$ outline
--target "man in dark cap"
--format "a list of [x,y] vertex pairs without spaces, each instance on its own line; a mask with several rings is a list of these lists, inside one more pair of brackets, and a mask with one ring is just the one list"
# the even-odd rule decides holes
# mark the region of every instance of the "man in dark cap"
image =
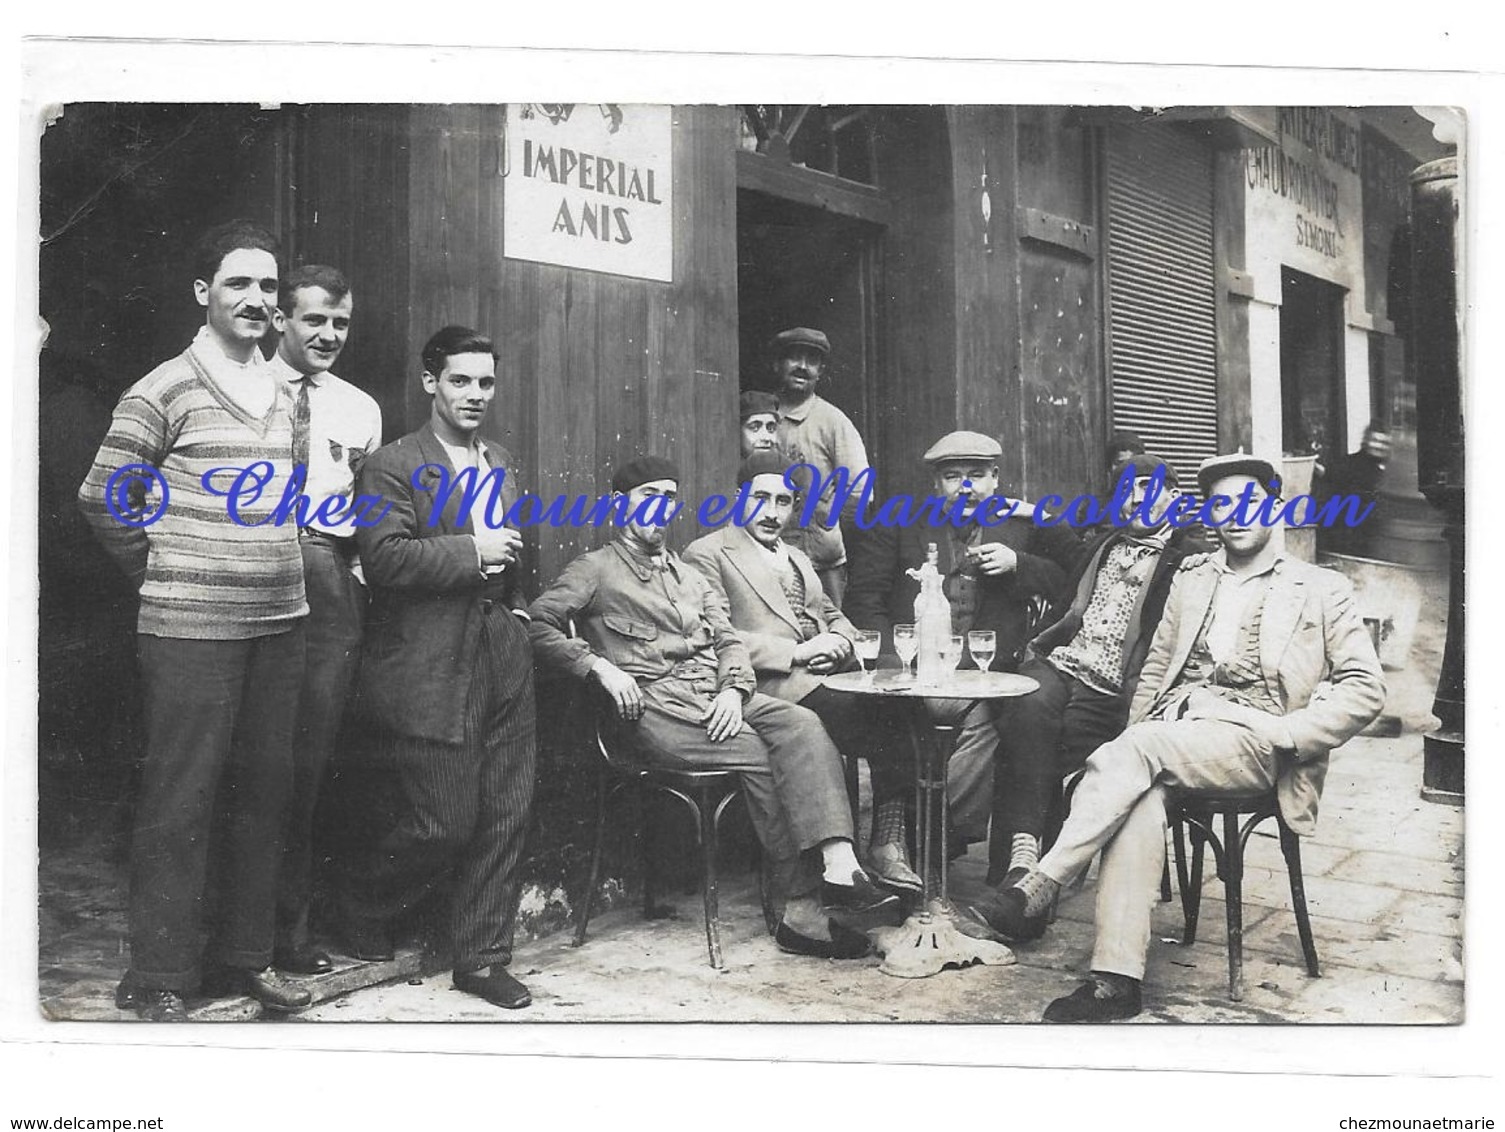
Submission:
[[[1037,611],[1053,604],[1063,595],[1066,575],[1076,564],[1081,544],[1064,526],[1037,527],[1026,508],[1004,519],[992,511],[999,498],[1001,445],[991,437],[964,429],[945,435],[923,455],[933,472],[936,494],[945,498],[947,513],[959,505],[966,521],[958,525],[910,524],[873,528],[854,551],[846,611],[857,626],[882,632],[884,653],[893,654],[892,626],[913,621],[918,584],[907,572],[925,563],[929,544],[935,544],[955,634],[991,629],[996,635],[996,670],[1015,671]],[[990,707],[968,701],[936,699],[929,702],[933,715],[962,726],[948,772],[953,837],[960,843],[985,839],[994,796],[994,760],[998,739]],[[988,515],[979,515],[980,503],[992,497]]]
[[[831,479],[834,469],[844,468],[854,480],[871,467],[861,435],[846,413],[818,395],[816,390],[826,374],[831,347],[827,335],[818,330],[797,326],[774,335],[772,342],[772,369],[777,388],[780,417],[779,442],[793,464],[808,463],[818,470],[824,488],[814,522],[790,530],[789,542],[808,553],[826,591],[838,608],[842,605],[846,582],[846,550],[839,518],[830,511],[835,485]],[[853,491],[852,508],[861,492]]]
[[432,400],[430,419],[420,429],[373,453],[359,470],[359,490],[391,505],[380,522],[357,531],[360,559],[374,595],[367,624],[358,691],[360,713],[380,734],[379,762],[395,771],[402,794],[401,813],[371,851],[348,865],[342,897],[348,948],[357,959],[391,958],[390,923],[452,878],[453,986],[507,1009],[526,1007],[532,1000],[527,988],[508,972],[520,894],[519,868],[533,800],[536,755],[533,668],[520,581],[521,535],[513,528],[488,526],[484,501],[472,516],[461,512],[461,492],[444,492],[441,483],[502,473],[501,506],[509,509],[517,497],[507,452],[481,439],[479,431],[496,391],[496,358],[492,341],[466,326],[446,326],[422,350],[422,387]]
[[912,786],[912,757],[904,738],[908,728],[903,716],[875,709],[864,698],[834,692],[824,686],[822,676],[853,667],[858,630],[823,591],[808,556],[781,538],[795,513],[798,497],[784,478],[790,462],[769,450],[745,459],[737,479],[759,511],[747,525],[730,524],[690,544],[684,558],[702,572],[729,608],[731,622],[748,647],[760,692],[813,710],[839,749],[851,758],[867,758],[873,776],[874,832],[868,862],[873,875],[899,891],[920,892],[922,885],[906,859],[905,799]]
[[[1186,532],[1166,525],[1166,512],[1178,493],[1177,470],[1160,456],[1140,454],[1124,460],[1114,469],[1113,484],[1127,473],[1133,477],[1133,490],[1123,503],[1119,517],[1125,525],[1102,524],[1087,544],[1080,564],[1068,580],[1069,608],[1031,640],[1019,671],[1039,683],[1037,692],[1002,704],[998,725],[1000,742],[991,837],[990,879],[1010,884],[1038,863],[1042,840],[1064,776],[1078,770],[1088,754],[1123,731],[1135,686],[1176,570],[1187,553]],[[1158,468],[1166,488],[1146,507],[1146,493]],[[1044,929],[1044,916],[1030,924],[1033,933]]]
[[1081,876],[1101,850],[1096,909],[1097,934],[1089,979],[1075,992],[1051,1003],[1043,1016],[1048,1022],[1104,1022],[1138,1015],[1158,877],[1164,864],[1167,788],[1276,790],[1284,822],[1299,836],[1312,832],[1329,752],[1356,734],[1378,714],[1386,697],[1380,665],[1354,602],[1352,586],[1340,575],[1285,556],[1281,532],[1258,521],[1259,509],[1273,499],[1274,468],[1263,459],[1239,454],[1204,461],[1198,480],[1223,548],[1214,554],[1189,557],[1178,570],[1135,691],[1127,730],[1091,754],[1059,837],[1040,862],[980,909],[1002,934],[1019,936],[1049,907],[1063,885]]
[[741,458],[745,460],[757,452],[774,452],[777,448],[777,438],[779,423],[779,400],[774,394],[761,391],[744,391],[740,396],[739,405],[741,436]]
[[[876,886],[857,862],[853,846],[853,826],[840,755],[813,711],[758,692],[749,650],[728,619],[726,607],[702,575],[665,547],[666,531],[678,503],[679,473],[672,461],[647,455],[617,468],[610,485],[626,516],[610,545],[576,558],[529,609],[533,646],[542,662],[598,685],[614,708],[623,738],[642,759],[683,769],[727,768],[741,772],[754,826],[773,867],[776,895],[793,899],[816,894],[827,913],[898,918],[898,898]],[[787,950],[832,957],[855,957],[866,951],[866,939],[849,935],[834,943],[827,924],[796,923],[792,908],[780,923],[775,937]],[[572,620],[580,636],[567,635]]]
[[[1360,450],[1339,457],[1328,464],[1318,463],[1313,494],[1324,503],[1336,497],[1353,496],[1358,498],[1361,512],[1377,503],[1379,490],[1391,453],[1391,438],[1381,421],[1373,420],[1365,427]],[[1373,557],[1374,538],[1377,527],[1372,514],[1368,520],[1353,528],[1342,522],[1317,526],[1318,548],[1325,552]]]

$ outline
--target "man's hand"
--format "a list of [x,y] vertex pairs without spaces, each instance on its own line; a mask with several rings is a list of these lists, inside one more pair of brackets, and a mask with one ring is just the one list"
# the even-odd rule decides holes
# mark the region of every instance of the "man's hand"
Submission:
[[793,654],[793,663],[797,666],[806,666],[814,673],[823,674],[838,670],[853,653],[853,645],[845,636],[826,631],[797,646]]
[[718,694],[702,717],[702,722],[706,723],[707,737],[713,742],[721,742],[737,733],[742,726],[742,695],[736,688],[727,688]]
[[986,576],[996,576],[1015,571],[1018,559],[1017,554],[1012,548],[1000,543],[983,543],[968,549],[967,557],[975,566],[980,573]]
[[592,668],[590,673],[601,685],[615,705],[619,718],[626,721],[636,721],[643,715],[644,705],[641,689],[636,680],[604,658],[598,658]]
[[519,531],[508,527],[492,528],[482,523],[476,525],[474,535],[483,567],[506,567],[515,564],[518,560],[523,541]]

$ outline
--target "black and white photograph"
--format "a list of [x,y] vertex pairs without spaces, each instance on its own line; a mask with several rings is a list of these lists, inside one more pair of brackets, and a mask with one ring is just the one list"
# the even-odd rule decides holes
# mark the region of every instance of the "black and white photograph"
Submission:
[[271,98],[201,82],[173,97],[69,98],[41,105],[17,251],[34,255],[34,382],[35,518],[35,708],[34,773],[35,871],[35,981],[30,1010],[57,1039],[321,1042],[375,1022],[397,1047],[521,1026],[557,1043],[648,1022],[667,1039],[757,1022],[839,1043],[846,1032],[1046,1036],[1074,1023],[1101,1049],[1148,1048],[1179,1026],[1340,1035],[1463,1027],[1465,1003],[1465,422],[1472,192],[1471,107],[1309,94],[1224,105],[1079,92],[1051,99],[950,99],[529,101],[372,96],[369,79],[356,96]]

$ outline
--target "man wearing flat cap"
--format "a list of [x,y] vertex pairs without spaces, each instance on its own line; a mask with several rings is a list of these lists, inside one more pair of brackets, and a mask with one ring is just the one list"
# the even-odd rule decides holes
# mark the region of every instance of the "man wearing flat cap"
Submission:
[[[826,374],[831,345],[823,331],[799,326],[774,335],[772,342],[772,364],[780,412],[779,443],[793,464],[808,463],[818,470],[825,488],[813,522],[789,529],[788,542],[808,554],[828,595],[839,608],[843,604],[847,573],[847,554],[838,515],[830,514],[835,485],[830,481],[833,470],[844,467],[853,481],[870,467],[864,441],[848,415],[815,392]],[[860,493],[853,491],[853,509]]]
[[[1001,445],[991,437],[964,429],[944,436],[923,455],[932,470],[936,495],[944,497],[947,514],[956,507],[965,518],[961,525],[918,523],[872,528],[854,552],[846,611],[857,626],[882,632],[884,653],[892,653],[892,627],[898,623],[912,623],[919,585],[907,572],[924,564],[930,543],[937,547],[945,594],[951,606],[953,634],[987,629],[996,632],[996,670],[1015,671],[1029,634],[1033,609],[1052,606],[1064,593],[1065,579],[1076,563],[1081,543],[1064,527],[1037,527],[1026,507],[1003,519],[998,511]],[[993,800],[993,761],[998,739],[989,706],[962,701],[932,700],[932,713],[962,725],[949,770],[950,825],[958,842],[985,839]],[[979,507],[992,496],[995,503]]]
[[778,448],[779,401],[776,395],[762,391],[743,391],[739,400],[741,459],[745,460],[757,453],[775,452]]
[[1261,509],[1275,497],[1274,470],[1267,461],[1243,454],[1213,458],[1201,465],[1199,483],[1222,548],[1181,563],[1134,692],[1128,730],[1090,755],[1059,837],[1037,866],[978,908],[1003,935],[1025,933],[1066,884],[1081,876],[1101,850],[1096,907],[1096,938],[1088,980],[1075,992],[1051,1003],[1043,1016],[1047,1022],[1104,1022],[1138,1015],[1156,890],[1165,857],[1166,788],[1276,790],[1282,820],[1297,836],[1312,833],[1329,752],[1356,734],[1378,714],[1386,697],[1380,666],[1346,578],[1286,556],[1281,532],[1260,522]]
[[[1134,689],[1177,568],[1189,551],[1187,531],[1174,529],[1165,522],[1167,511],[1179,492],[1176,468],[1161,457],[1142,453],[1122,458],[1111,474],[1113,485],[1129,474],[1133,484],[1116,517],[1123,526],[1105,520],[1087,541],[1080,564],[1067,580],[1068,607],[1031,640],[1018,672],[1038,682],[1038,691],[1001,704],[998,725],[1000,741],[991,836],[990,879],[1010,884],[1038,863],[1041,844],[1064,777],[1078,770],[1089,753],[1124,730]],[[1149,504],[1145,498],[1158,468],[1165,487]],[[1044,929],[1043,916],[1030,924],[1033,935]]]
[[797,496],[784,478],[790,461],[766,450],[743,460],[737,480],[758,512],[747,525],[730,524],[690,544],[683,557],[702,572],[728,607],[732,624],[747,645],[760,692],[813,710],[836,745],[849,758],[867,758],[873,776],[874,834],[869,852],[869,868],[877,878],[900,891],[920,892],[922,883],[907,861],[904,803],[913,783],[906,719],[858,697],[833,692],[822,684],[824,675],[853,667],[858,630],[823,591],[808,556],[781,538],[797,508]]
[[[833,941],[829,915],[897,918],[898,897],[877,887],[858,863],[853,848],[853,824],[840,755],[813,711],[759,692],[748,648],[729,620],[726,605],[702,574],[665,547],[667,522],[678,499],[679,473],[672,461],[647,455],[617,468],[610,486],[624,516],[610,545],[576,558],[530,607],[532,644],[541,662],[598,686],[610,703],[620,738],[642,759],[675,769],[731,769],[741,773],[754,827],[773,867],[776,894],[807,910],[819,902],[818,924],[800,920],[795,906],[788,909],[775,935],[785,949],[830,957],[855,957],[866,952],[866,938],[849,933]],[[580,635],[567,635],[572,621]]]

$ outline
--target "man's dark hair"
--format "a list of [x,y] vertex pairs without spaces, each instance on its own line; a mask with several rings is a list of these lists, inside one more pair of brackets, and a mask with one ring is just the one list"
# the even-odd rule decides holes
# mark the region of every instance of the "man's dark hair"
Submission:
[[264,227],[246,219],[234,219],[211,228],[202,235],[194,247],[192,265],[195,280],[212,281],[224,258],[232,251],[246,248],[268,251],[280,264],[281,246],[276,237]]
[[425,372],[437,377],[441,375],[447,358],[455,355],[473,353],[489,353],[495,360],[497,356],[492,340],[467,326],[451,325],[442,328],[431,337],[421,351],[421,359]]
[[1113,432],[1108,440],[1106,451],[1110,458],[1115,457],[1119,452],[1127,451],[1137,455],[1146,452],[1145,444],[1137,432],[1126,429],[1120,429]]
[[311,287],[318,287],[327,292],[333,301],[338,302],[349,294],[351,290],[348,280],[337,268],[319,263],[298,266],[280,280],[278,306],[285,315],[291,317],[296,305],[297,291]]

